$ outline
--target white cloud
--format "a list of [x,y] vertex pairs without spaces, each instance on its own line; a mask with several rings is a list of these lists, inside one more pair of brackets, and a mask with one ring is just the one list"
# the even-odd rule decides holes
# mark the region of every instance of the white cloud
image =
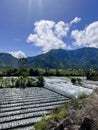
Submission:
[[62,39],[62,37],[67,36],[67,34],[70,28],[68,23],[63,23],[65,22],[62,21],[58,22],[56,25],[55,23],[55,28],[54,32],[57,37]]
[[75,23],[77,23],[81,21],[81,18],[77,17],[76,17],[70,22],[70,26],[71,25]]
[[60,21],[57,23],[56,23],[53,21],[45,20],[41,20],[37,22],[34,24],[35,28],[34,30],[34,34],[30,34],[27,39],[28,44],[29,43],[32,42],[34,46],[39,47],[41,47],[43,52],[47,52],[52,49],[59,49],[59,48],[63,49],[67,49],[70,47],[66,45],[66,42],[65,44],[63,40],[64,36],[66,38],[68,33],[70,29],[70,26],[74,23],[75,23],[79,22],[80,18],[77,17],[69,23],[66,23],[62,21]]
[[94,22],[88,25],[84,30],[79,30],[81,31],[77,30],[72,31],[71,35],[73,39],[74,37],[75,40],[74,45],[88,47],[94,47],[98,48],[98,21]]
[[19,50],[20,51],[15,51],[9,52],[11,55],[17,58],[25,58],[26,57],[25,53]]

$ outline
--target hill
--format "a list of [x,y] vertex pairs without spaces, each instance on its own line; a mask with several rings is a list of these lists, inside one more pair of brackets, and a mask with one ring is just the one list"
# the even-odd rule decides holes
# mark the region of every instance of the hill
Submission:
[[0,53],[0,67],[16,67],[18,62],[18,59],[14,57],[10,54],[6,53]]

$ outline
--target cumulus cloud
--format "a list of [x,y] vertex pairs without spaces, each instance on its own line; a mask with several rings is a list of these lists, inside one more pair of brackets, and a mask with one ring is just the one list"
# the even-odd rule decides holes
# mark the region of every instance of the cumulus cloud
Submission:
[[98,48],[98,21],[94,22],[90,24],[86,27],[85,28],[84,30],[79,30],[81,31],[77,30],[72,31],[71,35],[72,37],[73,39],[74,37],[75,42],[72,44],[79,46],[90,47],[94,47]]
[[81,21],[81,18],[77,17],[76,17],[70,22],[70,26],[71,25],[75,23],[77,23]]
[[25,58],[26,57],[25,53],[19,50],[20,51],[15,51],[9,52],[11,55],[17,58]]
[[39,47],[41,47],[43,52],[47,52],[52,49],[60,49],[58,48],[64,49],[68,49],[69,47],[65,42],[64,44],[63,38],[66,38],[68,33],[70,29],[70,26],[74,23],[76,23],[80,21],[80,18],[76,17],[76,18],[71,21],[72,22],[66,23],[64,21],[60,21],[57,23],[53,21],[45,20],[41,20],[37,22],[34,24],[35,28],[34,30],[34,34],[30,34],[27,39],[28,44],[29,43],[32,42],[34,46]]

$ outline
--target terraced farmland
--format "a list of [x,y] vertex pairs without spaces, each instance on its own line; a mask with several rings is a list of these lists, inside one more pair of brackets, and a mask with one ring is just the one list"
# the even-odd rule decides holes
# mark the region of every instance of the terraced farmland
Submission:
[[33,124],[36,122],[40,120],[43,114],[49,115],[51,110],[57,106],[64,103],[65,102],[69,100],[69,99],[54,92],[47,90],[49,89],[42,88],[38,88],[39,87],[35,88],[27,88],[23,89],[9,88],[0,89],[0,130],[29,130],[33,129]]

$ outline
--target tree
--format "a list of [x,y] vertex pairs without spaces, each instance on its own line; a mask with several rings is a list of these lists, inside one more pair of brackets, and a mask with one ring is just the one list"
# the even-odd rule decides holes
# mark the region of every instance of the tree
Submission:
[[85,70],[84,71],[85,75],[87,79],[87,80],[91,79],[91,77],[95,75],[94,71],[93,71],[89,69]]
[[48,67],[47,69],[46,67],[44,75],[47,76],[49,76],[50,75]]
[[34,75],[34,70],[35,69],[31,68],[29,70],[29,75],[32,76]]
[[39,76],[38,79],[38,87],[44,87],[44,82],[45,84],[44,78],[41,76]]
[[59,70],[57,68],[56,70],[56,76],[61,76],[61,74]]

